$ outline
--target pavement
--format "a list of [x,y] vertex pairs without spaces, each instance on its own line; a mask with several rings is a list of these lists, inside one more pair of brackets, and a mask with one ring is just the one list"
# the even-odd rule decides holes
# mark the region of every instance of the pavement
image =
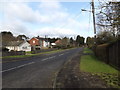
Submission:
[[7,61],[2,64],[2,71],[0,73],[2,73],[2,87],[5,88],[53,88],[56,75],[56,74],[64,65],[67,62],[74,56],[78,53],[81,52],[82,52],[82,48],[74,48],[76,49],[72,49],[59,52],[50,54],[46,54],[30,57],[22,58],[4,59],[3,60],[3,61]]

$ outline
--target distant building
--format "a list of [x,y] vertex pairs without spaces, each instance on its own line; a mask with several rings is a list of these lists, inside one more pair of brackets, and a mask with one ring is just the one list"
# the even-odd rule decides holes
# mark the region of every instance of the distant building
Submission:
[[33,37],[33,38],[29,40],[30,45],[36,48],[41,48],[39,49],[44,48],[50,47],[50,43],[47,38],[35,37]]
[[58,45],[62,43],[61,40],[57,40],[56,42],[55,40],[55,44]]
[[55,43],[51,43],[51,48],[53,48],[57,45]]
[[3,46],[6,47],[8,50],[9,48],[9,51],[13,50],[14,51],[31,51],[31,45],[26,41],[11,41],[7,43],[5,43],[7,44]]
[[53,46],[57,45],[55,43],[51,43],[52,47]]

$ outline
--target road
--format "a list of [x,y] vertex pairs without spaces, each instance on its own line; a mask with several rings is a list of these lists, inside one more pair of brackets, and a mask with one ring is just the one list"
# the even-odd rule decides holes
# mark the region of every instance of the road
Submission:
[[64,51],[50,54],[46,54],[38,56],[31,57],[22,59],[20,60],[18,59],[14,60],[10,60],[10,62],[6,62],[2,64],[2,72],[1,70],[2,76],[2,84],[3,88],[52,88],[56,72],[57,72],[62,68],[63,64],[71,58],[76,54],[81,51],[82,51],[82,48],[77,48],[73,49],[67,50]]

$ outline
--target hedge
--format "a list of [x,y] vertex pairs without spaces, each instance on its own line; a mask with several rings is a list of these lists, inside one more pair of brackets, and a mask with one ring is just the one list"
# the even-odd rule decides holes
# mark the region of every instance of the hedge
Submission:
[[108,63],[108,51],[109,53],[108,48],[109,44],[101,44],[103,45],[98,45],[96,48],[96,56],[101,60],[107,63]]

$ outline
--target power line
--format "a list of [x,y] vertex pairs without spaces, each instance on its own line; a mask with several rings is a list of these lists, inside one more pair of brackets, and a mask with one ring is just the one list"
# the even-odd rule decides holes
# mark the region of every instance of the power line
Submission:
[[[72,17],[71,16],[66,20],[71,19],[76,20],[80,15],[82,11],[79,12]],[[62,29],[68,26],[70,23],[66,22],[68,23],[66,23],[63,25],[57,28]],[[63,36],[62,33],[59,33],[59,36]],[[88,4],[85,6],[88,6],[89,2]]]
[[[69,18],[73,19],[76,19],[80,16],[81,12],[81,11],[79,13],[75,14],[75,16]],[[67,23],[59,27],[59,29],[62,29],[70,24],[71,23]],[[62,37],[63,35],[62,34],[58,35]]]
[[[78,17],[81,13],[80,11],[79,13],[78,13],[73,17],[71,18],[73,19],[77,19]],[[60,29],[68,25],[68,23],[64,24],[63,26],[59,27]]]

